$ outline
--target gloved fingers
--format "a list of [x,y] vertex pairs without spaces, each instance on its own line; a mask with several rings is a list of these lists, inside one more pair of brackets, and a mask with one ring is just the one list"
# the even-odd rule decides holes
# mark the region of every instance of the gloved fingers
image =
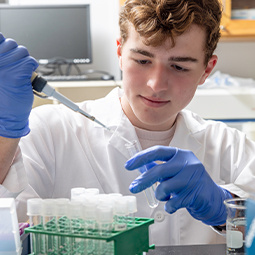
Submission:
[[[162,182],[174,176],[176,172],[166,166],[166,163],[158,164],[154,164],[154,166],[146,171],[142,171],[144,172],[132,182],[129,188],[131,192],[136,193],[140,192],[145,189],[149,187],[153,184],[157,182]],[[144,166],[140,168],[142,169],[146,166]],[[153,163],[148,163],[151,164]]]
[[[181,189],[186,186],[186,178],[187,172],[186,174],[185,170],[183,174],[181,170],[187,165],[187,161],[179,158],[177,153],[167,162],[161,164],[157,164],[153,167],[147,171],[144,171],[142,175],[141,175],[132,182],[129,188],[131,192],[135,193],[140,192],[146,188],[150,187],[153,184],[157,182],[164,183],[162,187],[166,192],[162,191],[162,194],[166,193],[177,192]],[[162,195],[162,199],[166,199],[164,195]],[[143,166],[139,168],[140,170],[146,166]],[[172,177],[174,181],[170,181]],[[177,173],[179,175],[176,177]],[[167,183],[172,183],[172,185]],[[148,163],[151,164],[153,163]],[[160,194],[159,197],[160,199]]]
[[[187,162],[182,165],[175,165],[170,163],[172,162],[169,162],[165,163],[166,167],[165,166],[166,171],[164,172],[162,171],[163,174],[160,176],[165,177],[158,181],[161,183],[157,186],[156,193],[156,198],[159,200],[164,201],[168,199],[170,193],[171,194],[177,194],[186,192],[190,194],[203,180],[202,176],[203,176],[204,173],[202,164],[189,166]],[[200,168],[203,170],[198,171],[199,167]],[[168,171],[166,170],[169,169]]]
[[173,147],[163,146],[154,146],[147,149],[137,153],[137,154],[127,161],[125,165],[126,169],[131,170],[137,169],[138,168],[151,162],[159,160],[163,161],[167,161],[170,159],[177,153],[178,149]]
[[31,82],[31,78],[32,74],[38,67],[39,63],[34,58],[30,56],[27,56],[25,57],[17,63],[16,64],[14,68],[16,68],[16,74],[18,74],[17,77],[19,77],[22,79],[28,78],[27,79],[27,81]]
[[160,201],[166,201],[170,198],[172,194],[177,194],[180,192],[185,190],[187,186],[187,182],[186,180],[182,178],[182,174],[177,174],[177,175],[171,178],[163,180],[161,183],[159,183],[155,191],[155,197]]
[[0,57],[0,68],[6,67],[7,65],[8,69],[10,65],[14,65],[15,64],[19,61],[28,56],[29,56],[29,54],[26,48],[22,46],[19,46],[9,51],[5,54],[2,54]]
[[[5,39],[0,42],[0,54],[3,54],[8,52],[16,48],[17,46],[18,48],[18,44],[12,39],[8,39],[10,38],[6,39]],[[1,37],[0,39],[1,41]]]
[[141,177],[142,179],[142,174],[138,177],[130,184],[129,189],[132,193],[138,193],[153,185],[155,183],[153,182],[140,182]]
[[[147,171],[157,165],[155,162],[150,162],[152,163],[149,163],[137,169],[140,173],[143,173]],[[129,170],[132,171],[134,170]]]
[[183,208],[185,207],[183,203],[182,198],[179,198],[181,197],[173,195],[175,196],[173,196],[166,202],[164,207],[166,212],[171,213],[169,214],[175,213],[178,209]]
[[5,38],[1,32],[0,33],[0,45],[5,39]]

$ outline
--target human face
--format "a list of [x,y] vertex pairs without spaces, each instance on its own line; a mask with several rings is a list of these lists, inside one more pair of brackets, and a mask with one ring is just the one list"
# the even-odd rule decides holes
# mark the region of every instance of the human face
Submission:
[[124,44],[121,43],[121,39],[117,40],[117,51],[120,67],[123,73],[123,83],[124,95],[121,99],[121,103],[123,110],[133,125],[146,130],[163,131],[169,129],[174,124],[177,114],[188,105],[194,95],[198,85],[202,85],[211,72],[217,61],[217,57],[213,56],[206,67],[204,63],[205,55],[204,48],[206,35],[204,30],[196,25],[192,25],[189,30],[176,38],[176,43],[173,48],[170,37],[162,45],[155,47],[145,45],[142,39],[131,24],[130,26],[128,38]]

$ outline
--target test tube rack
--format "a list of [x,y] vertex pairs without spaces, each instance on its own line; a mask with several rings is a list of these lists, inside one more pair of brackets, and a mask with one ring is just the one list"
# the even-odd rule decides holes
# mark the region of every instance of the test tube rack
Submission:
[[[57,239],[61,238],[65,238],[70,241],[66,243],[68,247],[65,247],[65,251],[61,252],[57,241],[54,243],[56,244],[54,248],[49,250],[43,248],[45,254],[49,254],[53,255],[64,254],[72,255],[76,254],[102,254],[123,255],[141,255],[145,252],[148,252],[149,249],[154,249],[156,245],[149,245],[149,225],[154,224],[154,219],[146,218],[135,218],[135,220],[131,222],[126,230],[120,231],[112,231],[105,236],[99,234],[98,230],[86,234],[82,228],[74,233],[70,233],[63,228],[61,231],[57,231],[55,225],[50,226],[51,222],[48,222],[49,226],[47,228],[48,230],[46,231],[42,224],[40,224],[25,229],[25,233],[29,233],[33,235],[31,247],[43,246],[42,245],[48,237]],[[86,251],[86,242],[93,241],[97,242],[99,245],[101,239],[101,245],[111,244],[112,252],[102,253],[94,253],[90,251]],[[83,248],[80,247],[79,253],[77,253],[77,244],[79,245],[83,243]],[[59,221],[65,221],[65,217],[59,219]],[[32,255],[37,253],[31,253]],[[82,226],[82,222],[80,225]]]

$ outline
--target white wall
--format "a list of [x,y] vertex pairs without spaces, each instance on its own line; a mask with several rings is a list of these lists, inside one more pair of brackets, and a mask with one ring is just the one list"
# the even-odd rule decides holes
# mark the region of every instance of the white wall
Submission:
[[252,41],[244,41],[240,42],[236,41],[220,41],[217,48],[215,53],[218,55],[218,62],[214,71],[219,70],[224,73],[227,73],[231,75],[246,78],[251,78],[255,79],[255,39]]
[[119,34],[118,20],[119,4],[119,0],[9,0],[9,4],[13,5],[17,5],[32,4],[30,5],[39,4],[90,4],[91,10],[91,29],[93,57],[93,63],[88,65],[80,65],[81,69],[95,69],[99,70],[106,71],[114,75],[116,80],[120,80],[121,77],[118,62],[116,50],[116,39]]

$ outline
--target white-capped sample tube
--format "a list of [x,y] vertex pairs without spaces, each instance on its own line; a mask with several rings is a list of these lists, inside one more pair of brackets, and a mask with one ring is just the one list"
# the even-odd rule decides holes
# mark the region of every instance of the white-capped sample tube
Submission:
[[[111,205],[104,204],[102,205],[98,205],[97,208],[97,222],[99,233],[100,236],[106,237],[110,235],[112,231],[113,227],[113,208]],[[113,251],[113,241],[109,242],[107,242],[104,240],[99,240],[98,243],[98,250],[96,254],[115,254],[111,251]]]
[[[57,229],[56,224],[56,200],[54,199],[44,199],[42,205],[43,226],[43,228],[47,231],[52,232],[56,232]],[[46,254],[53,254],[57,252],[58,248],[58,239],[56,236],[50,235],[45,235],[45,246]]]
[[[56,199],[56,214],[57,232],[60,233],[69,234],[70,232],[70,221],[68,215],[69,217],[69,199],[63,198],[58,198],[60,199]],[[58,237],[58,253],[56,254],[69,254],[71,251],[71,238],[60,235]]]
[[98,204],[96,200],[92,198],[87,198],[86,202],[82,205],[83,210],[82,212],[84,223],[85,234],[89,235],[94,233],[93,232],[95,231],[96,227],[96,220],[97,204]]
[[[157,199],[156,201],[155,194],[155,187],[154,189],[155,184],[150,187],[144,190],[145,195],[149,206],[152,208],[153,208],[157,207],[159,203]],[[134,142],[125,144],[126,147],[131,157],[138,153],[140,150],[139,145],[137,141],[132,141]],[[138,169],[140,173],[146,172],[148,170],[146,166],[146,164]]]
[[[29,222],[30,226],[42,225],[42,199],[40,198],[35,198],[31,199],[28,199],[27,202],[27,214],[29,217]],[[41,250],[42,252],[44,249],[45,248],[41,249],[44,244],[41,244],[40,239],[41,241],[41,239],[40,235],[35,235],[37,234],[30,233],[30,237],[31,247],[32,253],[37,254],[41,254]]]
[[[85,233],[86,235],[90,235],[92,236],[95,232],[97,228],[97,221],[96,223],[97,217],[96,219],[97,206],[98,202],[94,198],[98,196],[91,196],[93,197],[88,197],[86,201],[83,205],[83,214]],[[86,254],[96,254],[96,249],[97,241],[89,238],[85,240]]]
[[123,196],[123,199],[127,201],[127,210],[128,214],[127,219],[127,226],[129,227],[133,227],[135,223],[135,214],[137,211],[137,201],[136,196],[135,196],[129,195],[131,196]]
[[[76,234],[84,234],[84,223],[83,216],[82,203],[81,203],[77,201],[71,201],[69,204],[69,214],[71,229],[71,233]],[[85,240],[81,238],[73,238],[72,247],[72,254],[82,254],[82,253],[85,249]]]
[[58,228],[64,227],[66,225],[62,225],[62,223],[65,224],[65,221],[61,221],[63,222],[59,221],[62,219],[66,220],[64,219],[68,218],[69,212],[69,206],[70,200],[66,198],[59,198],[55,200],[56,206],[56,212],[57,230],[59,230],[61,232],[62,230]]
[[75,187],[77,188],[72,188],[71,191],[71,200],[74,201],[81,201],[83,198],[86,192],[86,189],[82,187]]
[[94,195],[98,195],[99,193],[99,189],[97,188],[87,188],[85,191],[86,194]]
[[78,201],[70,201],[69,206],[69,216],[70,222],[71,232],[75,234],[79,234],[83,232],[84,232],[84,222],[82,212],[83,214],[82,207],[82,203],[81,203]]
[[100,235],[105,236],[109,235],[110,234],[112,230],[113,218],[113,207],[110,205],[104,205],[106,204],[97,206],[97,222]]
[[122,231],[127,229],[127,219],[128,211],[127,204],[127,200],[123,199],[123,197],[119,197],[115,199],[114,210],[114,230],[117,231]]

